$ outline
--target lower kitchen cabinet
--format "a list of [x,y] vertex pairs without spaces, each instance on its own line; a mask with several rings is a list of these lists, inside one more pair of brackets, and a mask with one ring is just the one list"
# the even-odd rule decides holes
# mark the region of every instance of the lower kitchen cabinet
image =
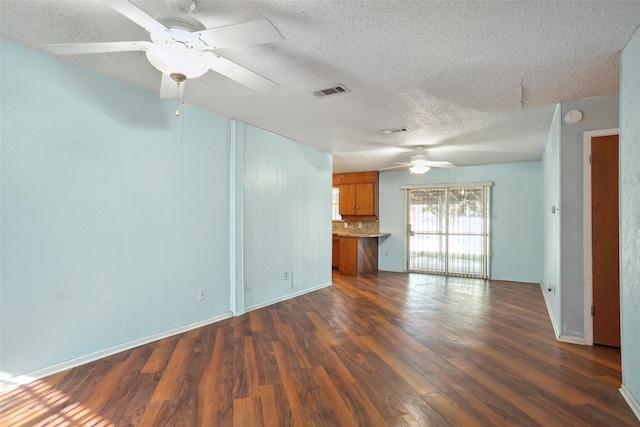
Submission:
[[339,236],[339,270],[341,274],[351,276],[359,276],[378,269],[378,237],[353,237]]

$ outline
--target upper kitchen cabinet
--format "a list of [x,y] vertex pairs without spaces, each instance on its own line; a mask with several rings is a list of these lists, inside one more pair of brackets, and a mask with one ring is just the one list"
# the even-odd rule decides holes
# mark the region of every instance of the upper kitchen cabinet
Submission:
[[343,220],[378,220],[378,203],[379,195],[378,172],[359,172],[355,173],[333,174],[333,186],[339,188],[339,212]]

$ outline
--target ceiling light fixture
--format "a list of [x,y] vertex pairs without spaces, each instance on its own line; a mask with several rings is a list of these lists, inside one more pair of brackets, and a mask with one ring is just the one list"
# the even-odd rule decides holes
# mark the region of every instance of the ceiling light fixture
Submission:
[[438,168],[452,168],[456,165],[446,161],[429,161],[425,153],[425,147],[419,146],[414,149],[419,153],[410,157],[410,162],[406,163],[395,163],[399,166],[394,166],[381,169],[379,171],[390,170],[405,167],[409,167],[410,172],[414,174],[421,175],[428,171],[433,167]]
[[149,45],[146,54],[149,61],[154,67],[163,73],[169,75],[176,72],[181,74],[190,79],[199,77],[206,73],[217,56],[211,52],[207,51],[208,47],[199,37],[197,33],[191,33],[187,31],[175,28],[164,31],[151,33],[151,38],[154,43]]
[[431,169],[430,167],[426,165],[426,161],[422,160],[417,160],[414,165],[409,168],[410,172],[417,175],[422,175]]

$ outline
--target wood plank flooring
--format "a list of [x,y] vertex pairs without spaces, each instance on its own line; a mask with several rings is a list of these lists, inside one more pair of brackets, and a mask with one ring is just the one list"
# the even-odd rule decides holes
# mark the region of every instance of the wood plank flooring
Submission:
[[381,272],[359,277],[347,277],[335,272],[334,286],[131,350],[21,386],[0,395],[0,425],[5,426],[471,426],[640,426],[618,391],[621,379],[619,350],[605,347],[587,347],[556,342],[539,285]]

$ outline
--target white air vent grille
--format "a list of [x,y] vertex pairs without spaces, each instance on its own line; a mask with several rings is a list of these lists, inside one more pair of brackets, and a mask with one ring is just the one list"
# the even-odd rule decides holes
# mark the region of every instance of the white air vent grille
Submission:
[[380,131],[385,134],[392,134],[397,133],[408,132],[409,130],[408,128],[404,127],[400,127],[398,128],[384,129]]
[[319,98],[324,98],[330,96],[342,94],[350,92],[350,90],[343,85],[340,84],[333,87],[312,91],[313,95]]

